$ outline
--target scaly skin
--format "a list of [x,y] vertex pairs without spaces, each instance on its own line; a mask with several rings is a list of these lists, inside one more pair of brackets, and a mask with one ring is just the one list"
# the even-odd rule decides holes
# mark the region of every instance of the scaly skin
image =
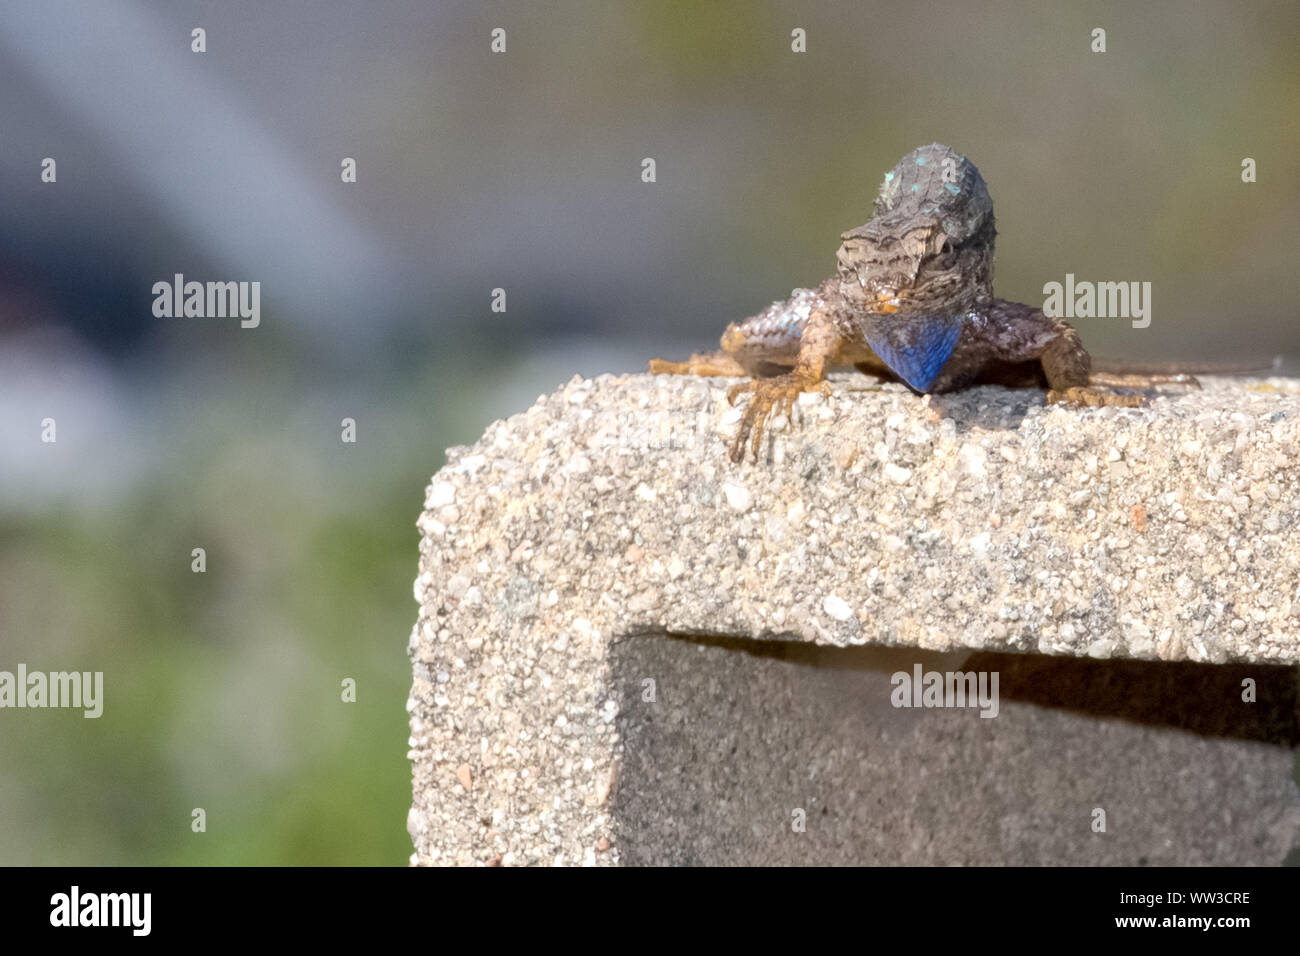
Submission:
[[831,366],[851,365],[871,374],[897,377],[919,393],[944,392],[980,382],[1047,386],[1047,401],[1076,406],[1143,405],[1142,396],[1108,391],[1109,387],[1147,387],[1158,381],[1195,382],[1188,376],[1093,375],[1090,358],[1071,325],[1034,307],[995,298],[991,290],[995,231],[992,201],[977,167],[947,147],[936,144],[910,152],[885,176],[871,221],[842,235],[837,274],[814,289],[796,289],[788,299],[725,329],[719,352],[693,355],[686,362],[650,361],[651,373],[753,377],[729,390],[728,400],[752,393],[729,454],[734,462],[743,459],[746,443],[758,459],[765,425],[774,414],[791,413],[797,396],[804,391],[829,391],[824,375]]

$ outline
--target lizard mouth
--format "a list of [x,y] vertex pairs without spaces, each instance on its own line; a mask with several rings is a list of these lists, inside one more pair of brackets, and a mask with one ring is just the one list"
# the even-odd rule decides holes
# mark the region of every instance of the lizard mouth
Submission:
[[902,302],[906,297],[906,292],[895,288],[885,287],[877,287],[874,291],[875,297],[870,306],[872,311],[881,314],[893,314],[899,312],[902,307]]
[[857,275],[850,279],[846,278],[842,285],[845,294],[862,303],[862,307],[869,313],[890,315],[901,311],[909,299],[910,291],[905,284],[878,276],[870,279],[863,275]]

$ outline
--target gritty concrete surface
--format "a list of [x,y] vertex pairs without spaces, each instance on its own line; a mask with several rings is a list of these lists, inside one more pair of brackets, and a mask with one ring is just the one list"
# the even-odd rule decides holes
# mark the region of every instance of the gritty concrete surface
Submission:
[[[1300,382],[1208,379],[1202,391],[1167,391],[1143,409],[1044,407],[1041,392],[982,388],[927,399],[859,375],[835,377],[833,395],[801,399],[793,428],[778,420],[762,461],[733,465],[724,454],[739,414],[723,398],[728,380],[638,376],[575,380],[522,414],[492,425],[476,447],[454,449],[426,492],[410,699],[414,800],[408,820],[417,863],[589,864],[702,862],[1277,863],[1297,845],[1294,667],[1300,648]],[[962,709],[900,709],[889,704],[889,674],[910,664],[951,671],[974,651],[981,670],[1003,674],[1001,711],[991,720]],[[1255,681],[1257,701],[1241,702],[1243,679]]]

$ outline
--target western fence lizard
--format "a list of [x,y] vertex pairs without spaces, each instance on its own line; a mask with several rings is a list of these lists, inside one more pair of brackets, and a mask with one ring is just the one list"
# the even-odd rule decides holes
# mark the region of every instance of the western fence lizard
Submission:
[[870,222],[842,234],[837,274],[813,289],[799,289],[753,317],[726,327],[719,352],[693,355],[687,362],[651,361],[651,373],[754,377],[728,390],[729,401],[753,393],[729,452],[735,462],[743,457],[747,440],[758,458],[765,423],[775,412],[791,413],[797,396],[803,391],[830,391],[824,375],[830,366],[851,365],[874,375],[897,377],[918,393],[945,392],[980,382],[1048,386],[1047,401],[1079,406],[1144,404],[1142,396],[1109,391],[1108,386],[1148,386],[1158,381],[1194,381],[1188,376],[1109,375],[1096,372],[1076,332],[1067,322],[1047,316],[1040,308],[995,298],[991,289],[995,231],[992,199],[976,166],[947,146],[933,144],[908,153],[884,178]]

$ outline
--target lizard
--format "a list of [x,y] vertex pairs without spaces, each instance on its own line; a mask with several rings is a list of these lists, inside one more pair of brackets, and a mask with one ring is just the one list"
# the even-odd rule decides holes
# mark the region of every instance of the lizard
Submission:
[[1095,370],[1075,328],[1037,307],[996,298],[992,289],[995,225],[992,200],[982,175],[969,159],[938,143],[909,152],[884,177],[870,221],[841,235],[836,274],[813,288],[794,289],[791,297],[725,329],[717,352],[693,355],[683,363],[652,359],[649,372],[750,378],[727,391],[733,406],[741,395],[751,395],[728,454],[735,463],[743,459],[747,441],[757,461],[766,422],[777,413],[791,417],[798,394],[807,391],[831,392],[825,373],[832,366],[854,366],[865,373],[899,379],[918,394],[951,391],[980,382],[1047,386],[1047,402],[1076,406],[1140,406],[1143,396],[1113,391],[1117,387],[1148,387],[1158,382],[1197,383],[1190,375],[1112,374]]

